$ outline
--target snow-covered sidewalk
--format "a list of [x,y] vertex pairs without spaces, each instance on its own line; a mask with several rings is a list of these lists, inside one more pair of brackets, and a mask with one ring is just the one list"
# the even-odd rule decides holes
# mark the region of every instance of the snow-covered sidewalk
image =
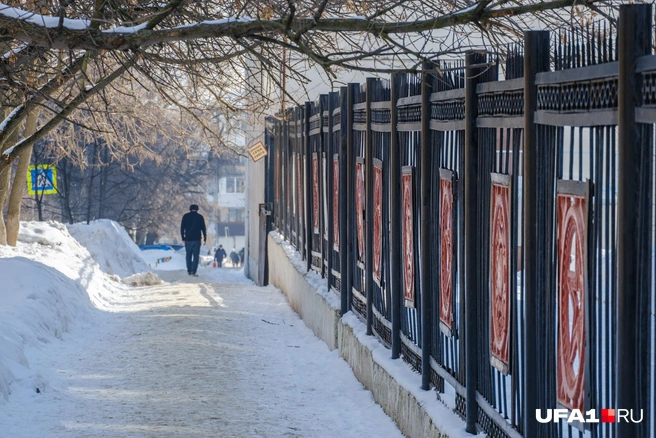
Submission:
[[[44,387],[32,392],[20,387],[0,410],[0,437],[257,437],[400,437],[401,433],[354,376],[347,364],[315,337],[288,305],[284,296],[274,288],[261,288],[250,285],[239,273],[204,268],[197,279],[188,277],[184,271],[158,271],[167,284],[130,289],[130,295],[108,311],[97,311],[93,330],[75,332],[64,341],[48,344],[41,352]],[[216,283],[218,278],[229,283]]]

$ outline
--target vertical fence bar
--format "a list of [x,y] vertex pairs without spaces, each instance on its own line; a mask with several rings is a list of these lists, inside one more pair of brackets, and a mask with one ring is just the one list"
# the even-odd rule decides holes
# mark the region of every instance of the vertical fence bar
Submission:
[[401,344],[400,334],[401,330],[401,269],[402,265],[401,252],[401,216],[400,193],[401,183],[400,172],[401,168],[400,159],[400,153],[397,134],[397,114],[396,107],[399,91],[398,74],[392,73],[390,82],[391,90],[391,132],[389,184],[390,190],[390,283],[392,313],[391,314],[392,332],[392,359],[400,358]]
[[348,313],[349,305],[347,289],[348,284],[347,279],[348,262],[347,253],[347,231],[348,227],[347,216],[348,212],[347,203],[347,184],[343,183],[347,181],[347,163],[348,159],[347,140],[348,125],[347,120],[348,111],[347,107],[348,91],[348,87],[340,87],[340,115],[341,119],[340,128],[339,171],[339,228],[340,273],[341,277],[340,288],[340,295],[341,315]]
[[[538,154],[537,127],[533,120],[537,107],[537,87],[535,81],[536,73],[549,70],[549,33],[545,31],[530,31],[525,33],[524,82],[524,219],[524,240],[526,289],[525,294],[525,321],[524,352],[525,356],[524,381],[524,436],[529,437],[539,437],[538,424],[535,416],[536,410],[539,406],[540,386],[549,380],[539,372],[545,368],[539,362],[538,326],[540,317],[545,317],[539,314],[539,300],[546,295],[539,293],[538,276],[550,274],[537,272],[538,259],[546,248],[540,248],[538,236],[538,217],[540,213],[545,214],[544,208],[539,203],[537,178],[538,168]],[[542,408],[551,408],[554,406],[546,406]]]
[[[649,205],[649,184],[643,184],[643,179],[649,172],[649,166],[643,162],[645,156],[649,157],[649,151],[645,154],[644,148],[650,148],[650,143],[644,141],[635,118],[635,108],[641,103],[641,76],[634,71],[637,58],[651,53],[651,5],[621,5],[620,10],[619,28],[618,137],[619,146],[618,151],[617,277],[618,285],[617,310],[617,408],[630,409],[634,412],[649,405],[648,386],[649,362],[648,352],[649,330],[641,331],[649,325],[648,305],[644,305],[644,299],[648,304],[649,284],[649,251],[642,251],[644,236],[649,234],[650,223],[644,209]],[[643,436],[640,432],[640,425],[632,422],[617,422],[617,436],[624,438]]]
[[365,143],[365,231],[366,235],[365,254],[365,280],[366,302],[366,335],[373,335],[372,327],[373,321],[373,217],[373,144],[371,107],[374,78],[366,78],[366,120]]
[[311,102],[305,102],[305,126],[304,133],[305,155],[305,214],[306,256],[306,268],[308,272],[311,270],[312,256],[312,238],[313,234],[312,207],[312,198],[313,194],[312,185],[312,153],[310,145],[310,128],[311,106]]
[[432,176],[431,163],[431,142],[430,127],[431,111],[430,96],[432,92],[432,71],[434,67],[432,63],[424,63],[422,68],[421,87],[421,135],[420,170],[421,183],[420,192],[420,282],[422,349],[422,389],[426,390],[430,389],[430,377],[431,371],[430,358],[432,338],[432,306],[433,292],[432,257],[431,250],[432,244],[430,211],[431,211],[432,186],[431,181]]
[[476,121],[477,115],[477,98],[476,89],[482,70],[477,64],[485,63],[486,56],[480,53],[468,52],[466,56],[465,120],[465,161],[464,172],[465,198],[464,205],[465,227],[464,231],[465,245],[465,280],[466,284],[465,301],[466,328],[465,333],[466,347],[466,431],[473,434],[477,433],[476,428],[478,405],[476,400],[477,380],[478,323],[477,318],[478,307],[477,302],[479,279],[478,261],[480,252],[477,226],[479,213],[477,207],[478,202],[477,187],[479,168],[479,150]]
[[346,288],[348,309],[350,310],[352,302],[352,294],[354,271],[354,256],[356,236],[355,229],[354,203],[355,179],[354,140],[353,128],[354,120],[354,115],[353,106],[355,102],[355,93],[359,88],[359,84],[355,83],[349,83],[347,87],[347,122],[346,126],[347,136],[346,148],[347,154],[346,166],[347,170],[347,206],[345,214],[347,215],[347,250],[346,254],[347,260],[347,279],[345,287]]

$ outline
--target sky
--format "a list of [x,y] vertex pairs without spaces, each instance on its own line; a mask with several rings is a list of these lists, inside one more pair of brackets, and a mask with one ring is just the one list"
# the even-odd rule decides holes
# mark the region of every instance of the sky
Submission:
[[0,246],[0,438],[67,437],[402,437],[400,431],[353,374],[347,363],[315,336],[290,307],[283,293],[272,287],[257,287],[238,269],[213,269],[206,255],[196,277],[186,276],[183,251],[139,251],[122,227],[112,221],[102,220],[83,225],[66,226],[56,222],[22,222],[18,247]]

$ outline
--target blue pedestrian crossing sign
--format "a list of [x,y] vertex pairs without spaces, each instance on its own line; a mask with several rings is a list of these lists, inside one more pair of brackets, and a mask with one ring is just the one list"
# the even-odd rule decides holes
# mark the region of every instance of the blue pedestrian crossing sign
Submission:
[[31,195],[45,195],[57,193],[57,178],[55,165],[40,165],[36,166],[32,165],[28,168],[27,178],[28,194]]

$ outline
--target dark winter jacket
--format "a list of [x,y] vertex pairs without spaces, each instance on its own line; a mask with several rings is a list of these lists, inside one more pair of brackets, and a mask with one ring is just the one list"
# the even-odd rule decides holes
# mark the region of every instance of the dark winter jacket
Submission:
[[204,219],[202,215],[194,211],[190,211],[183,216],[181,224],[181,236],[183,241],[201,241],[201,232],[204,241],[206,238],[206,228]]
[[216,250],[215,257],[213,258],[218,261],[222,261],[226,256],[227,255],[225,250],[222,248],[220,248]]

